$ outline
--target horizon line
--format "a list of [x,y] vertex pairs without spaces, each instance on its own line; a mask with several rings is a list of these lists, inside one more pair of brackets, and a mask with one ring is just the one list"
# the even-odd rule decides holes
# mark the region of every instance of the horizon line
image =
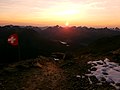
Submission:
[[2,24],[4,25],[0,25],[1,26],[19,26],[23,27],[21,26],[25,27],[29,26],[36,27],[52,27],[56,26],[63,27],[81,27],[94,28],[120,28],[119,26],[113,26],[115,27],[111,26],[95,26],[81,25],[68,25],[70,26],[61,25],[55,24],[57,25],[26,25],[12,24]]

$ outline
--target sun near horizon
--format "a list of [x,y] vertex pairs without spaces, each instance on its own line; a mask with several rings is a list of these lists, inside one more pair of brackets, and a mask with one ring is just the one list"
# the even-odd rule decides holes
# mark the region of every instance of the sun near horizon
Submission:
[[69,22],[67,21],[65,24],[66,28],[67,27],[69,26]]
[[61,26],[64,26],[66,22],[66,26],[70,25],[65,21],[68,21],[69,21],[71,26],[73,25],[76,26],[84,26],[103,27],[120,27],[120,0],[106,0],[108,1],[103,0],[99,1],[101,0],[57,0],[53,1],[47,0],[6,0],[0,0],[0,25],[12,24],[19,25],[29,25],[42,26],[46,26],[55,25],[57,24]]

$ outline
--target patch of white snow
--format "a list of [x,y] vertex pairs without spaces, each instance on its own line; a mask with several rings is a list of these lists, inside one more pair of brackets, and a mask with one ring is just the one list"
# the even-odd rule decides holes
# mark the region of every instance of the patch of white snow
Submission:
[[88,70],[92,73],[88,74],[84,74],[87,76],[88,76],[88,78],[90,82],[91,83],[92,83],[89,77],[91,76],[95,76],[100,82],[104,82],[100,79],[103,78],[104,78],[106,82],[111,83],[109,84],[113,86],[118,90],[120,89],[120,86],[116,86],[117,83],[120,83],[120,68],[119,64],[118,64],[114,62],[110,62],[110,60],[106,58],[103,62],[102,60],[96,61],[90,61],[87,63],[92,65],[91,69],[92,68],[96,68],[96,70],[94,71],[90,71],[90,69]]

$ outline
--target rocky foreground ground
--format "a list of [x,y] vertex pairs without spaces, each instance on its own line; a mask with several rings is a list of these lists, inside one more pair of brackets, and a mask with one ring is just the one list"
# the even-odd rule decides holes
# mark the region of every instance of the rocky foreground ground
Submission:
[[[93,68],[92,63],[87,64],[88,60],[79,60],[79,58],[74,58],[67,60],[56,60],[56,62],[54,58],[43,57],[42,56],[38,57],[38,58],[19,62],[6,65],[0,67],[0,90],[119,90],[120,84],[120,83],[117,83],[117,87],[119,88],[114,87],[110,82],[109,84],[105,78],[101,78],[103,82],[101,82],[93,75],[90,76],[91,72],[89,70],[93,71],[95,72],[99,68]],[[96,64],[101,65],[99,64],[103,65],[100,61]]]

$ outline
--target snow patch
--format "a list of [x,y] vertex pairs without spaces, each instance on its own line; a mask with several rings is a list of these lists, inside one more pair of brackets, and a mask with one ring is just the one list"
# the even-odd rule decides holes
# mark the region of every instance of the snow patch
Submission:
[[67,42],[61,41],[60,42],[60,43],[67,46],[68,48],[70,46]]
[[[94,70],[89,69],[89,71],[92,73],[88,74],[86,74],[84,75],[88,76],[89,79],[91,79],[89,77],[91,76],[95,76],[101,83],[104,82],[111,83],[109,84],[113,86],[118,90],[120,89],[120,86],[116,85],[119,84],[120,84],[120,68],[119,64],[118,64],[114,62],[110,62],[110,60],[106,58],[105,60],[94,61],[90,61],[87,63],[92,65],[91,69],[92,68],[96,68],[96,70],[92,71]],[[90,82],[91,83],[92,83],[91,80],[89,80]]]

